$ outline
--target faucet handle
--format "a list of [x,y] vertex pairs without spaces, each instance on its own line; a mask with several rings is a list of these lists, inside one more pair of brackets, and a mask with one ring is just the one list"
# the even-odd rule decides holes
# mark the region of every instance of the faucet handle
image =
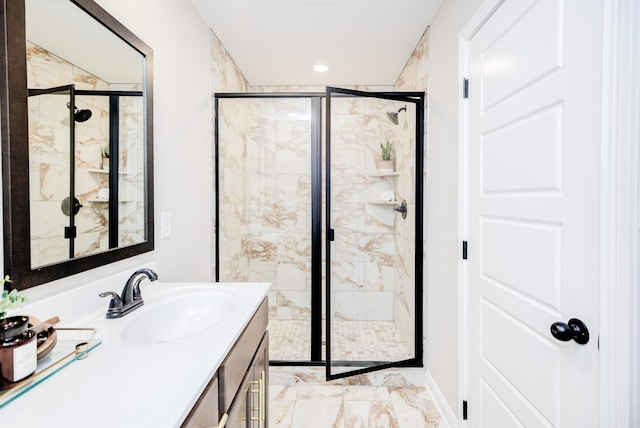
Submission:
[[121,308],[123,307],[123,303],[120,297],[116,292],[111,291],[107,291],[99,294],[100,297],[107,297],[111,296],[111,300],[109,304],[109,309]]
[[144,276],[142,276],[137,279],[136,280],[133,286],[133,290],[132,291],[133,295],[133,299],[134,301],[143,299],[142,298],[142,296],[140,288],[140,284],[144,278]]

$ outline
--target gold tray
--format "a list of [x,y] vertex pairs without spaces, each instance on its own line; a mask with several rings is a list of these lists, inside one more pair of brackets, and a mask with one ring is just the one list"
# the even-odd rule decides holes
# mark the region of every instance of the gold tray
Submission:
[[6,405],[74,362],[86,358],[88,354],[101,344],[102,340],[94,340],[96,328],[55,328],[55,334],[50,334],[38,348],[38,361],[36,371],[30,376],[16,383],[9,383],[0,378],[0,409]]

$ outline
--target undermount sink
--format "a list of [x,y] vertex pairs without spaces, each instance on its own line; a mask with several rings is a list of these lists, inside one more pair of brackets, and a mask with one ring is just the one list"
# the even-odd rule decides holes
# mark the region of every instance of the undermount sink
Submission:
[[177,289],[172,293],[160,298],[145,300],[145,305],[128,316],[128,321],[122,331],[122,338],[125,342],[140,344],[146,344],[175,341],[200,332],[213,326],[226,317],[234,308],[238,300],[236,294],[230,290],[208,287],[206,289],[186,290]]

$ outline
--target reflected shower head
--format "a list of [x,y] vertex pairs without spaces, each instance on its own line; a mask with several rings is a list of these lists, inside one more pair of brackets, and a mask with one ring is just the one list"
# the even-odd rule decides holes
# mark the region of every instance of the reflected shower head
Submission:
[[398,125],[399,123],[398,119],[398,115],[401,111],[405,111],[407,110],[406,106],[401,108],[396,112],[388,112],[386,113],[388,118],[394,125]]
[[[77,106],[74,106],[74,120],[77,122],[84,122],[88,120],[92,115],[92,114],[91,110],[87,109],[78,109]],[[67,103],[67,107],[71,109],[70,103]]]

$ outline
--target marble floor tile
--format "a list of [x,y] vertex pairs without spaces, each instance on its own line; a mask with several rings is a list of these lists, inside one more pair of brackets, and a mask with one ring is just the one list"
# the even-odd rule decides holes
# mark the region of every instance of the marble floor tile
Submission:
[[280,401],[295,401],[296,397],[297,390],[294,385],[278,384],[269,384],[269,396],[271,400]]
[[270,400],[269,407],[269,427],[276,428],[287,428],[292,427],[294,406],[295,406],[295,401],[275,400]]
[[400,428],[396,419],[393,407],[389,402],[381,401],[344,401],[344,414],[343,416],[344,426],[350,428]]
[[339,395],[338,397],[324,397],[300,398],[295,401],[295,403],[291,427],[318,428],[344,428],[343,417],[343,403],[342,399]]
[[[335,320],[332,325],[333,335],[332,359],[336,361],[393,361],[411,358],[411,353],[401,336],[393,321],[367,321]],[[274,318],[269,321],[268,328],[270,332],[270,355],[272,360],[293,361],[308,361],[310,357],[310,349],[311,345],[309,320],[289,319],[280,319]],[[323,346],[323,356],[325,351]]]
[[388,387],[357,385],[348,385],[343,387],[343,399],[346,401],[370,401],[372,400],[389,401]]
[[418,379],[414,369],[391,369],[328,382],[324,381],[324,367],[300,367],[282,366],[270,368],[270,381],[269,426],[274,428],[434,428],[439,426],[440,417],[429,393],[425,387],[410,384],[412,379]]
[[437,427],[440,419],[437,409],[431,400],[426,388],[422,387],[389,387],[390,400],[393,406],[398,422],[401,427]]

